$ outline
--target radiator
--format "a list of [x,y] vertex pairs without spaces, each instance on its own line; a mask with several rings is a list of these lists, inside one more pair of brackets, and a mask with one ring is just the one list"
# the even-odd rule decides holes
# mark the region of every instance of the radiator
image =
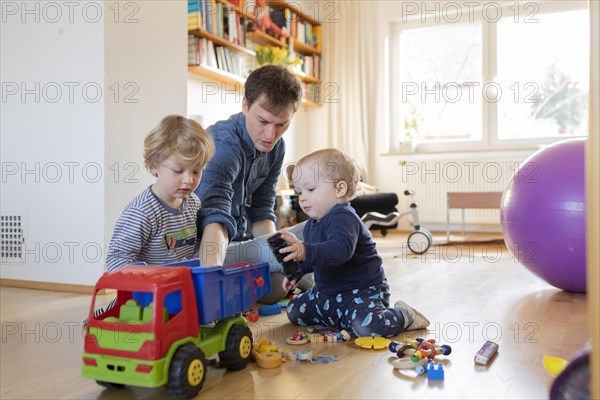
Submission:
[[[408,189],[415,192],[414,200],[418,207],[420,223],[432,230],[445,230],[446,224],[446,192],[504,191],[519,166],[519,160],[483,160],[461,159],[454,160],[400,161],[401,171],[401,185],[398,189],[399,194]],[[500,212],[496,209],[465,209],[465,225],[467,230],[479,229],[483,226],[487,226],[492,231],[500,231]],[[453,230],[461,225],[461,210],[453,209],[450,213],[451,226]],[[407,210],[410,203],[410,198],[406,196],[400,196],[404,198],[400,206]]]

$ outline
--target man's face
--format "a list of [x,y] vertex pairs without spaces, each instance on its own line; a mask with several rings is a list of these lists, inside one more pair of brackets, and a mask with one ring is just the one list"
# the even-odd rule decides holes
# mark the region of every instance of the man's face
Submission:
[[243,101],[243,112],[246,118],[246,128],[256,149],[261,152],[270,152],[289,127],[294,114],[294,110],[292,105],[283,109],[279,114],[274,114],[268,111],[261,106],[261,98],[248,108],[246,98]]

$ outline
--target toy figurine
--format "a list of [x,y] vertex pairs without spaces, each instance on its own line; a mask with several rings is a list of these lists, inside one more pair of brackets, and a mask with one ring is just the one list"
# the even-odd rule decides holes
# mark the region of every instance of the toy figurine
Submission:
[[268,8],[264,0],[256,0],[255,7],[254,11],[257,18],[257,28],[263,32],[274,36],[278,39],[283,39],[289,36],[286,27],[280,27],[272,21],[268,11]]

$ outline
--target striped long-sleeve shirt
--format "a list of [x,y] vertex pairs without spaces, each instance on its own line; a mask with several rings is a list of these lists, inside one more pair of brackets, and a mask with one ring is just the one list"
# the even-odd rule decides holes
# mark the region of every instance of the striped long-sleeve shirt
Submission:
[[114,271],[130,263],[141,262],[158,265],[193,258],[198,247],[196,238],[197,234],[196,221],[197,212],[200,208],[200,200],[193,192],[184,199],[182,206],[177,210],[162,202],[152,191],[150,186],[127,205],[116,224],[109,247],[106,262],[108,271]]

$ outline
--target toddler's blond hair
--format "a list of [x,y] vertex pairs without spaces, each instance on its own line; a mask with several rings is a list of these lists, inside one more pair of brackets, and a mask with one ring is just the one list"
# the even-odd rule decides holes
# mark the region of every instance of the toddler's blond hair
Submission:
[[158,166],[169,157],[174,156],[185,162],[198,162],[202,170],[213,156],[215,151],[215,146],[211,135],[196,121],[177,115],[170,115],[162,119],[162,120],[146,137],[144,141],[144,159],[145,165],[148,170]]

